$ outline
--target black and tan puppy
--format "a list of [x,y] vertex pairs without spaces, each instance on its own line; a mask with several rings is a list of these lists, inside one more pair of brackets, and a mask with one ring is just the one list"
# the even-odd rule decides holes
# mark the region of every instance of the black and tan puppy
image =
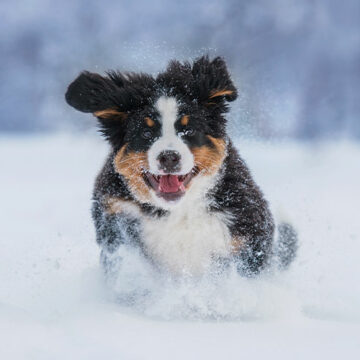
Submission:
[[[210,269],[211,265],[220,262],[235,262],[240,272],[246,275],[256,274],[267,266],[273,253],[274,224],[268,205],[245,164],[238,154],[226,132],[226,115],[229,103],[237,98],[237,91],[230,77],[223,59],[217,58],[211,61],[208,57],[201,57],[191,64],[172,61],[166,71],[155,77],[145,74],[109,72],[106,77],[84,71],[69,87],[66,94],[67,103],[79,111],[93,113],[98,119],[102,132],[111,145],[112,150],[96,181],[93,200],[93,214],[98,242],[102,248],[102,258],[105,265],[108,254],[113,254],[121,244],[132,244],[139,247],[154,264],[175,274],[201,275]],[[296,235],[290,226],[284,224],[279,226],[279,259],[282,266],[288,265],[294,256],[296,247]]]

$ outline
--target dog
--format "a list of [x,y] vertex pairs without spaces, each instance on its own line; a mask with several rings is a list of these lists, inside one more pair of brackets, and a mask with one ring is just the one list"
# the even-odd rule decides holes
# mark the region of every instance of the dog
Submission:
[[158,268],[176,275],[188,274],[194,276],[205,274],[215,264],[235,264],[239,272],[247,276],[253,276],[268,268],[275,252],[283,269],[289,265],[295,256],[297,244],[296,232],[291,225],[284,223],[279,226],[277,247],[274,246],[274,221],[267,202],[245,163],[240,157],[226,130],[228,104],[236,99],[238,94],[223,58],[217,57],[211,60],[208,56],[203,56],[191,62],[171,61],[166,70],[155,77],[148,74],[110,71],[104,76],[84,71],[69,85],[65,97],[68,104],[81,112],[92,113],[98,120],[100,130],[111,146],[111,151],[96,180],[93,196],[92,214],[95,225],[97,242],[101,247],[101,259],[106,268],[107,260],[123,243],[137,247]]

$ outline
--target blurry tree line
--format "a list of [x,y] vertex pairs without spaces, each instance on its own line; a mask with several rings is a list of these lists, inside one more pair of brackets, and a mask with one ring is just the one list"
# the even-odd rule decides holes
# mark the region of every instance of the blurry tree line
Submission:
[[5,0],[0,3],[1,22],[0,27],[0,105],[1,109],[0,132],[27,132],[66,129],[79,129],[93,125],[93,120],[68,108],[62,98],[67,85],[82,69],[100,72],[110,69],[156,72],[163,70],[170,58],[191,59],[206,53],[225,56],[239,89],[240,96],[231,113],[231,128],[239,135],[251,135],[263,137],[286,137],[308,139],[349,136],[360,139],[360,0],[339,1],[335,0],[222,0],[174,1],[158,0],[108,1],[80,0],[57,2],[49,0],[33,0],[15,1]]

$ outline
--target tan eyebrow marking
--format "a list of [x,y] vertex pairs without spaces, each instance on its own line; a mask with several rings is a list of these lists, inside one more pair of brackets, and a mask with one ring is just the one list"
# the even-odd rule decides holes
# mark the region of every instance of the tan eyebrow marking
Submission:
[[214,90],[210,96],[209,99],[210,99],[220,96],[226,95],[230,95],[234,92],[231,90],[221,89],[223,90]]
[[188,125],[189,121],[189,117],[188,115],[184,115],[181,119],[181,125],[185,126]]
[[113,109],[109,108],[111,109],[100,110],[102,111],[97,111],[93,113],[94,116],[103,118],[108,119],[109,119],[115,116],[119,116],[125,119],[127,116],[127,114],[123,112],[120,112],[114,109]]
[[155,124],[155,122],[149,117],[145,117],[145,121],[146,123],[149,127],[153,127]]

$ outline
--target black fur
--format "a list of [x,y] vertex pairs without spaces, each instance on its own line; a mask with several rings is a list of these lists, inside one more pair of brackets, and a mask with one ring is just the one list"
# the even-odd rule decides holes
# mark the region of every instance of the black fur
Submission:
[[240,252],[238,256],[241,272],[249,274],[256,273],[265,267],[269,262],[269,256],[271,255],[274,229],[273,219],[267,204],[260,190],[253,180],[249,171],[245,163],[239,156],[231,142],[229,142],[228,149],[228,154],[224,162],[222,179],[208,196],[211,198],[212,208],[213,211],[224,211],[232,214],[235,220],[230,226],[230,230],[233,235],[248,238],[245,250]]
[[[116,197],[135,204],[146,217],[167,217],[168,211],[147,203],[139,202],[130,190],[124,177],[116,172],[113,165],[113,159],[119,149],[126,143],[127,151],[146,152],[159,135],[158,115],[153,106],[157,98],[162,95],[174,96],[180,104],[180,117],[175,125],[177,133],[184,132],[188,127],[196,130],[195,135],[188,136],[184,135],[184,141],[191,148],[203,146],[213,146],[208,136],[218,139],[224,139],[227,143],[227,154],[220,171],[219,181],[208,193],[209,212],[224,212],[232,215],[233,222],[228,226],[232,236],[246,239],[245,248],[233,257],[241,273],[247,275],[256,274],[268,265],[273,251],[274,223],[267,203],[258,187],[254,182],[246,165],[233,146],[226,133],[226,120],[224,116],[228,110],[228,102],[237,99],[237,91],[230,77],[223,59],[218,57],[212,61],[205,55],[193,63],[172,61],[165,72],[159,74],[156,78],[145,74],[110,72],[105,77],[84,71],[69,87],[65,97],[68,104],[81,111],[93,113],[111,108],[121,114],[108,117],[98,117],[100,128],[113,149],[96,181],[94,192],[93,217],[96,229],[97,241],[106,251],[113,252],[121,243],[130,242],[141,247],[141,220],[118,214],[107,214],[105,202],[108,197]],[[278,251],[281,267],[287,267],[294,257],[296,249],[296,232],[288,225],[283,225],[280,229],[280,240]],[[144,117],[150,117],[156,124],[151,128],[152,138],[146,139],[142,136],[145,126]],[[191,114],[189,124],[182,126],[180,121],[181,115]],[[213,96],[216,92],[225,91],[223,95]]]

